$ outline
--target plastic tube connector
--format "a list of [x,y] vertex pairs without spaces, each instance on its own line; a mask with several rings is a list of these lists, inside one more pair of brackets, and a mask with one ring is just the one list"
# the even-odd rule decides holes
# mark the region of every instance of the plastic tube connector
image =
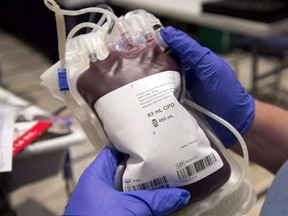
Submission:
[[58,82],[59,90],[61,91],[65,91],[69,90],[69,84],[68,86],[67,76],[66,69],[59,68],[58,71]]

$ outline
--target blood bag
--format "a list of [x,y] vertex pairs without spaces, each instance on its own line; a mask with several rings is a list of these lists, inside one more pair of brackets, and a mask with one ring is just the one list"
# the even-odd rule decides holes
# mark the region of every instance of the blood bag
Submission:
[[[122,191],[146,190],[176,187],[188,190],[191,194],[191,199],[187,206],[173,214],[190,215],[192,211],[194,215],[223,215],[242,215],[250,210],[255,202],[255,193],[245,174],[248,163],[248,155],[244,140],[234,128],[222,119],[194,103],[188,96],[184,85],[185,77],[182,71],[180,61],[169,49],[160,36],[159,30],[162,26],[160,20],[144,10],[134,10],[118,18],[111,11],[101,8],[88,8],[77,11],[71,11],[61,10],[53,0],[46,0],[46,6],[55,12],[59,39],[60,60],[41,76],[42,84],[47,87],[54,96],[62,101],[71,111],[78,120],[84,131],[92,144],[99,149],[106,145],[116,149],[126,156],[115,176],[115,188]],[[203,114],[213,118],[228,127],[236,135],[243,149],[244,163],[242,167],[234,160],[218,138],[206,123]],[[93,13],[102,13],[106,19],[101,19],[96,23],[85,22],[78,25],[66,36],[63,15],[77,15],[88,12]],[[83,27],[92,29],[85,34],[75,36],[76,32]]]

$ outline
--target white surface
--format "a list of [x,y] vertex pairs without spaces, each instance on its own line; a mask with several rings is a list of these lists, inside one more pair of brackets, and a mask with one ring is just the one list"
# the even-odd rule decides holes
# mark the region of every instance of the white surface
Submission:
[[13,145],[14,121],[16,114],[15,109],[14,109],[9,106],[3,106],[0,102],[0,172],[4,172],[11,171],[12,167],[12,153]]
[[[16,156],[19,157],[26,157],[35,154],[39,153],[55,151],[60,149],[64,149],[76,144],[80,144],[86,140],[86,137],[83,132],[76,128],[72,126],[71,128],[72,132],[70,134],[47,140],[38,142],[27,146],[21,153]],[[33,117],[33,115],[38,115],[48,114],[47,112],[34,105],[30,105],[30,103],[25,100],[0,87],[0,95],[3,101],[11,105],[15,105],[20,107],[21,109],[20,113],[24,114],[26,118]]]
[[64,149],[70,147],[74,145],[80,144],[86,140],[86,139],[85,135],[74,127],[72,127],[72,133],[67,135],[43,141],[37,142],[33,144],[27,146],[17,157],[18,158],[27,157],[36,154],[49,152],[56,151],[60,149]]
[[192,24],[201,25],[209,27],[216,28],[228,31],[258,38],[265,37],[270,35],[279,34],[287,30],[288,22],[288,18],[284,20],[278,21],[271,24],[264,23],[252,21],[244,19],[235,18],[230,16],[219,15],[206,13],[202,13],[202,3],[210,0],[156,0],[110,0],[106,2],[112,6],[114,5],[130,9],[144,9],[154,14],[155,16],[160,15],[164,17],[186,22]]

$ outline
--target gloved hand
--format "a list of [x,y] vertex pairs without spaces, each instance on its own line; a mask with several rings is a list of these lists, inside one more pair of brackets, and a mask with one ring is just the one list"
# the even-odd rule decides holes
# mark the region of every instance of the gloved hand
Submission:
[[[228,64],[206,47],[202,47],[201,45],[186,34],[172,27],[167,27],[160,30],[164,40],[171,49],[181,60],[184,66],[186,81],[186,87],[195,102],[199,105],[205,108],[229,122],[231,124],[243,135],[250,126],[254,118],[255,100],[243,87]],[[230,147],[236,140],[235,136],[227,129],[219,123],[208,117],[208,122],[225,146]]]
[[191,194],[186,190],[174,188],[168,189],[161,189],[126,192],[119,192],[113,188],[113,177],[116,171],[116,169],[120,161],[120,153],[117,152],[106,147],[83,173],[80,178],[79,181],[65,210],[64,215],[82,216],[86,215],[91,216],[140,216],[161,215],[165,215],[172,212],[188,203]]

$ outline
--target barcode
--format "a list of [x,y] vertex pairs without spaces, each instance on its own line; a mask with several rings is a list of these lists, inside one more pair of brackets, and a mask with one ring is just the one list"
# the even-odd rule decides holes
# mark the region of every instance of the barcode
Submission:
[[124,185],[125,191],[130,191],[141,190],[150,189],[169,188],[169,185],[166,176],[164,176],[152,180],[148,182],[143,183],[135,185]]
[[201,171],[205,169],[213,164],[217,161],[217,159],[213,153],[211,153],[205,157],[204,158],[197,161],[192,164],[181,169],[177,170],[177,173],[179,180],[182,180],[192,176]]

